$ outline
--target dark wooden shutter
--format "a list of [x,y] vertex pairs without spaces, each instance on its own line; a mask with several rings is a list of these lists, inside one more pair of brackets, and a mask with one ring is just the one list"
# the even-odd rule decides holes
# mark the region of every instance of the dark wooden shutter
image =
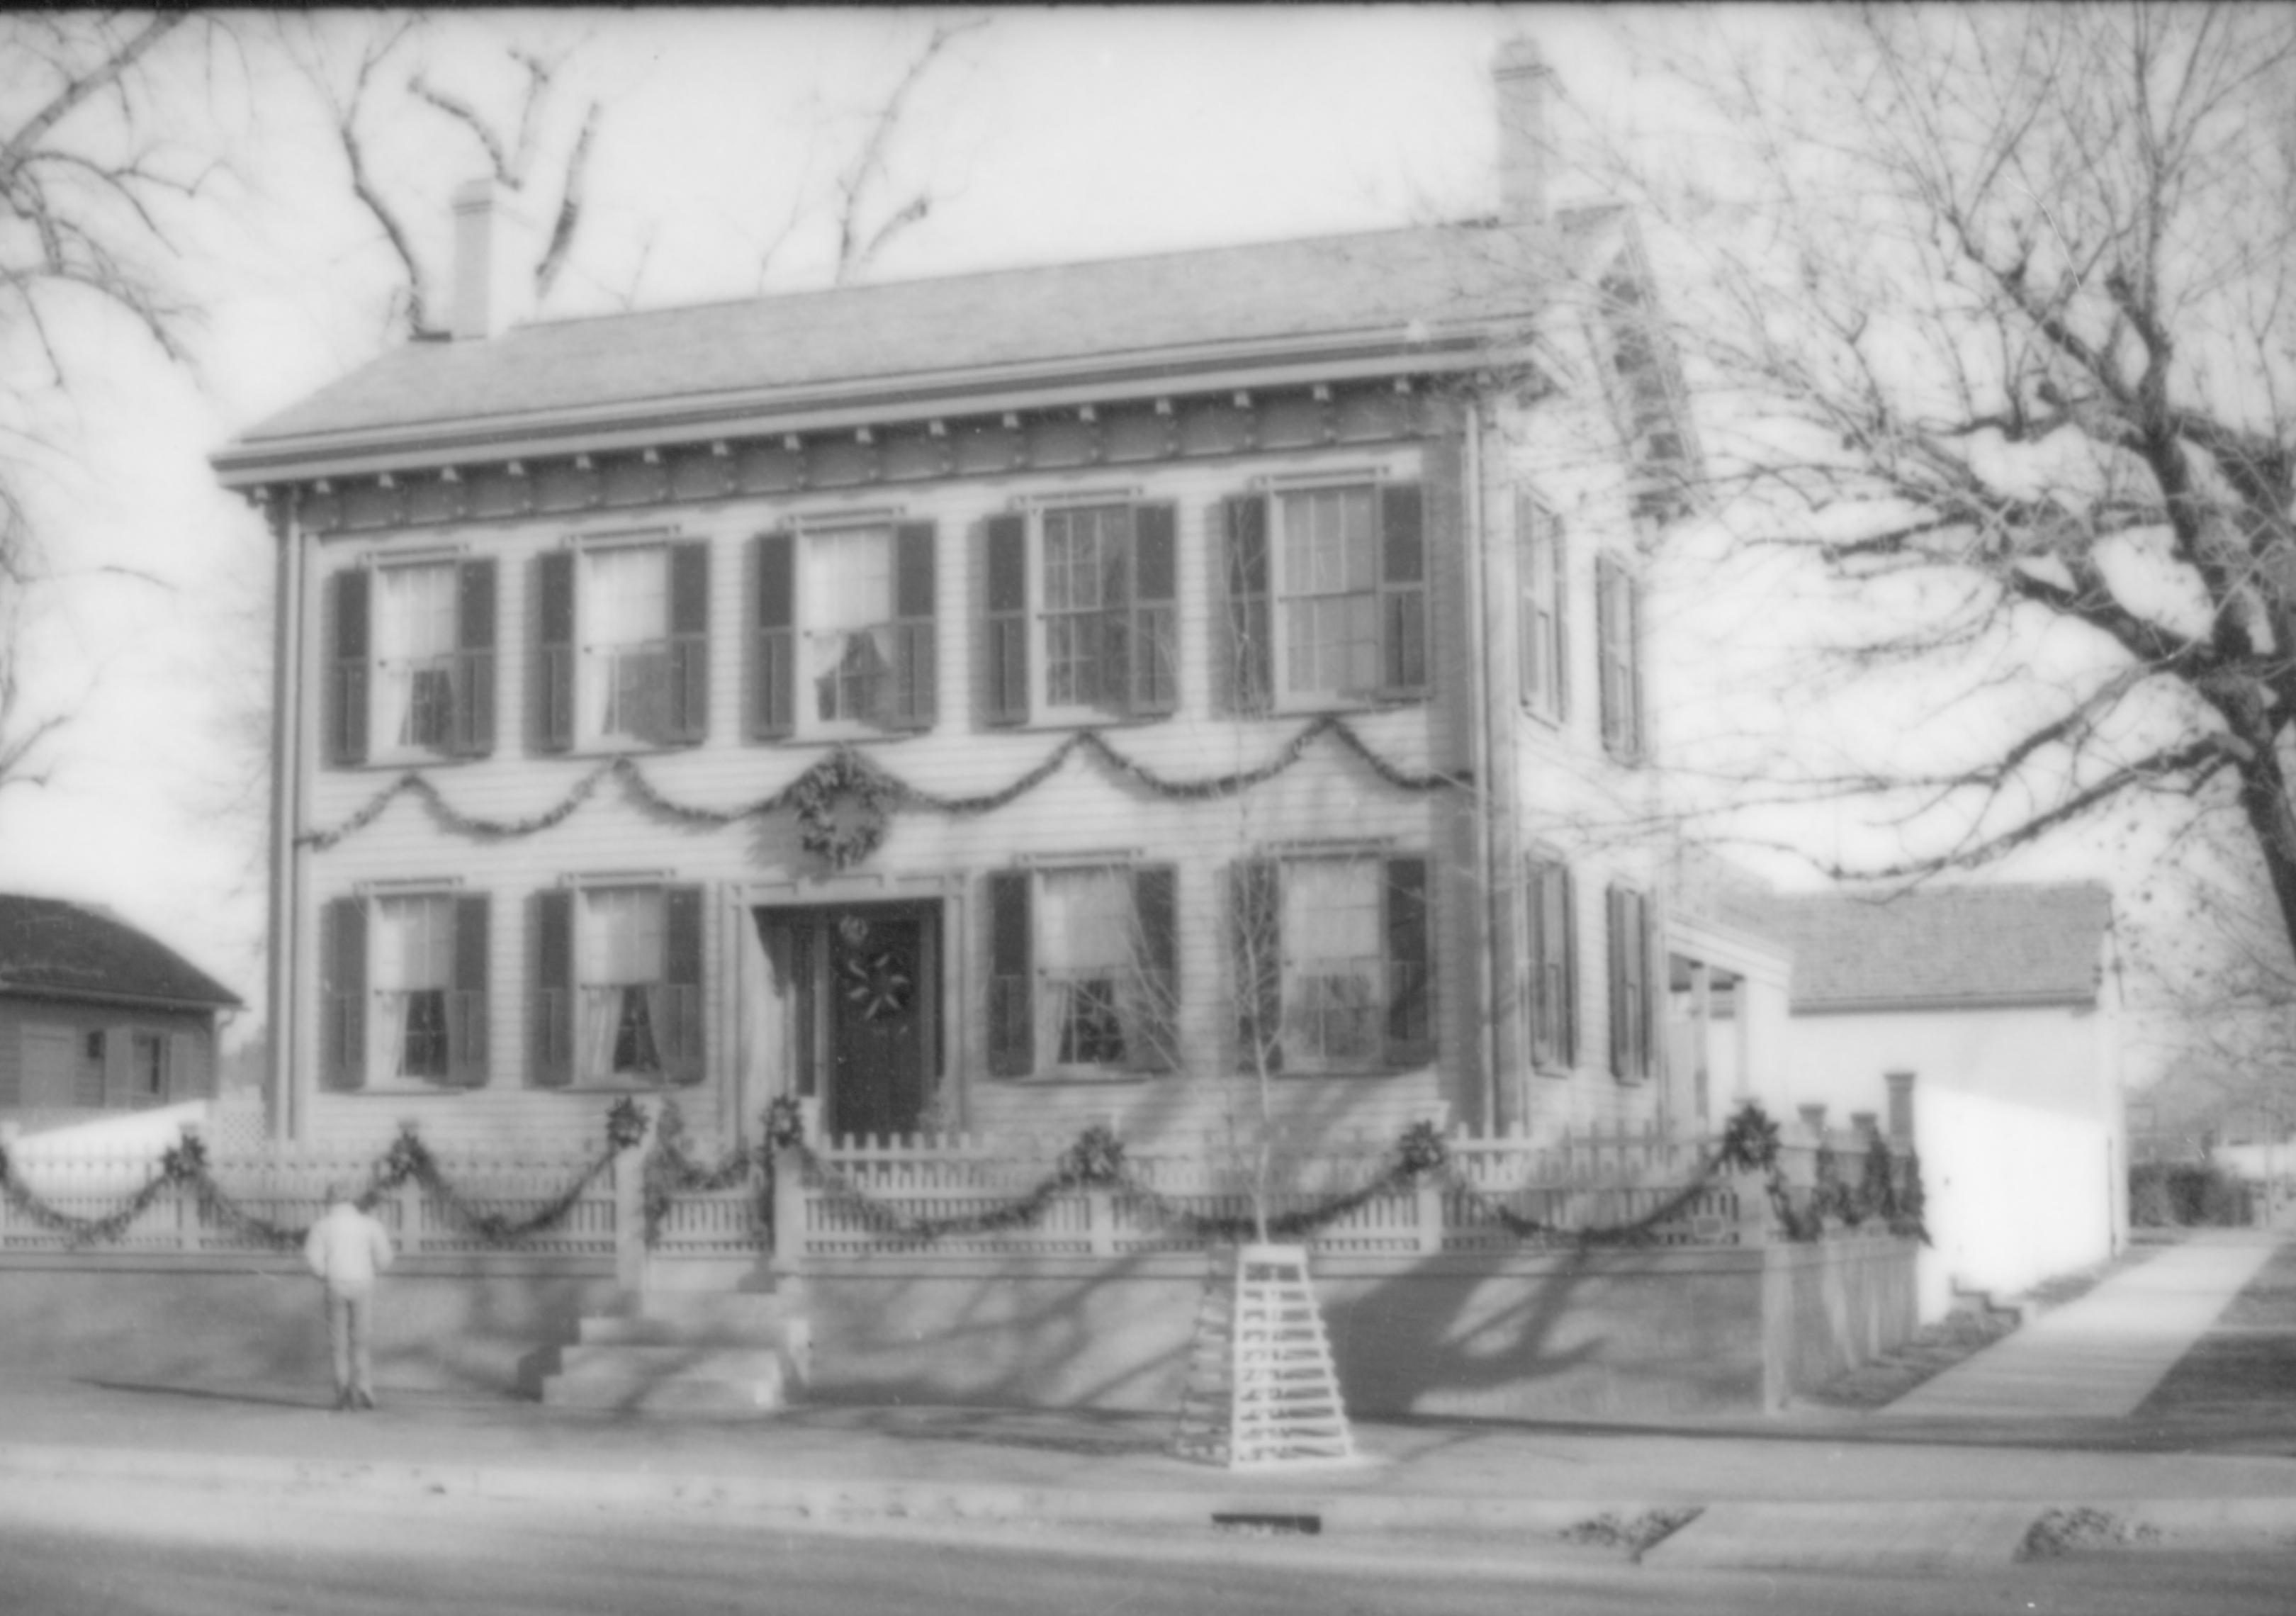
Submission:
[[1232,944],[1236,998],[1239,1070],[1255,1070],[1255,1047],[1265,1052],[1269,1071],[1282,1070],[1282,912],[1279,867],[1271,860],[1245,860],[1234,865],[1232,872]]
[[454,899],[454,963],[447,1023],[449,1081],[463,1087],[483,1087],[487,1079],[488,1045],[488,992],[490,925],[490,900],[484,895],[463,895]]
[[1558,523],[1551,526],[1547,537],[1551,584],[1552,621],[1554,636],[1553,670],[1554,681],[1554,712],[1558,721],[1568,723],[1571,714],[1571,609],[1566,539]]
[[1273,702],[1274,672],[1268,542],[1268,513],[1267,497],[1255,495],[1227,499],[1225,504],[1224,548],[1228,649],[1226,695],[1230,710],[1250,713],[1267,711]]
[[1426,629],[1426,566],[1423,489],[1416,484],[1392,484],[1381,488],[1381,566],[1380,615],[1382,664],[1382,688],[1387,693],[1413,694],[1424,693],[1428,681]]
[[1029,635],[1025,517],[1013,513],[989,517],[986,531],[987,587],[984,633],[982,714],[986,722],[999,725],[1026,724],[1029,715]]
[[708,731],[709,546],[705,540],[670,545],[668,551],[668,613],[663,739],[693,744],[705,740]]
[[1530,948],[1531,1044],[1534,1064],[1542,1068],[1567,1070],[1576,1063],[1576,951],[1572,931],[1572,878],[1567,866],[1558,862],[1533,861],[1525,884]]
[[1611,1050],[1613,1075],[1624,1080],[1647,1076],[1651,1014],[1649,988],[1651,947],[1647,901],[1641,892],[1615,887],[1609,891]]
[[1423,1065],[1433,1058],[1431,931],[1429,922],[1428,864],[1424,858],[1408,857],[1384,861],[1383,917],[1387,977],[1385,1057],[1390,1066]]
[[928,522],[898,524],[894,532],[891,683],[883,718],[887,727],[914,729],[931,728],[937,717],[936,550],[934,524]]
[[574,891],[561,889],[536,892],[532,900],[534,956],[530,1062],[530,1081],[536,1087],[562,1087],[572,1082],[575,1043]]
[[332,639],[326,706],[326,756],[332,765],[355,765],[365,762],[368,751],[368,688],[371,645],[371,571],[362,567],[338,572],[332,578]]
[[700,887],[682,886],[665,890],[663,1014],[658,1018],[655,1032],[666,1079],[681,1083],[698,1083],[705,1074],[702,1001],[703,951],[703,893]]
[[994,1076],[1026,1076],[1034,1070],[1032,980],[1031,875],[1023,871],[992,873],[986,881],[990,937],[988,1025],[989,1070]]
[[496,562],[490,559],[464,562],[457,570],[457,647],[452,729],[453,750],[463,755],[481,756],[491,753],[496,744],[496,712],[497,623]]
[[1606,556],[1597,559],[1597,630],[1603,738],[1606,748],[1623,759],[1633,759],[1640,754],[1642,735],[1637,580],[1621,566]]
[[1128,710],[1138,716],[1172,713],[1177,707],[1177,508],[1169,504],[1144,504],[1133,511],[1132,585]]
[[759,739],[783,738],[794,733],[796,712],[796,669],[794,611],[795,536],[785,531],[760,535],[756,542],[755,560],[757,578],[755,627],[757,637],[753,689],[751,734]]
[[536,559],[538,613],[534,705],[536,748],[545,752],[570,751],[574,737],[575,660],[575,554],[570,551],[547,551]]
[[368,908],[365,899],[353,897],[331,900],[324,906],[321,939],[321,1076],[324,1086],[331,1090],[355,1090],[365,1085]]
[[1161,1070],[1177,1063],[1178,959],[1177,911],[1177,868],[1162,864],[1136,868],[1133,880],[1134,909],[1141,956],[1139,964],[1150,1024],[1143,1029],[1139,1047],[1132,1051],[1135,1064]]

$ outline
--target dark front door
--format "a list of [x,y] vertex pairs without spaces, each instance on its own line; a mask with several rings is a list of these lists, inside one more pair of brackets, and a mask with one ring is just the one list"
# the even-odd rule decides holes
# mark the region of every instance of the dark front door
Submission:
[[825,1121],[828,1133],[836,1135],[905,1135],[917,1130],[923,1107],[931,991],[923,923],[915,914],[857,908],[830,912],[825,927],[830,1066]]

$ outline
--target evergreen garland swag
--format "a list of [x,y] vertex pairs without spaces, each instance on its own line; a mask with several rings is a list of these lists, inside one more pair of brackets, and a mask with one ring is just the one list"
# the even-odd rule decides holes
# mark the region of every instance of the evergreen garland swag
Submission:
[[[1779,1161],[1778,1126],[1751,1102],[1731,1118],[1719,1142],[1688,1184],[1642,1216],[1614,1225],[1570,1226],[1521,1215],[1487,1196],[1454,1170],[1447,1145],[1432,1123],[1415,1123],[1398,1138],[1386,1171],[1363,1186],[1267,1219],[1267,1237],[1289,1241],[1313,1234],[1383,1194],[1431,1179],[1456,1196],[1475,1218],[1498,1225],[1517,1239],[1591,1246],[1645,1244],[1725,1173],[1760,1173],[1782,1227],[1792,1241],[1819,1239],[1829,1217],[1854,1227],[1870,1218],[1882,1218],[1892,1233],[1929,1240],[1920,1223],[1921,1193],[1917,1159],[1908,1155],[1909,1190],[1898,1196],[1887,1146],[1876,1138],[1870,1148],[1861,1193],[1845,1199],[1825,1191],[1828,1153],[1820,1153],[1819,1185],[1806,1210],[1795,1208]],[[1015,1200],[947,1219],[906,1218],[865,1193],[824,1162],[804,1141],[797,1102],[784,1097],[771,1103],[766,1116],[766,1150],[789,1153],[832,1201],[876,1234],[928,1243],[947,1237],[1035,1226],[1060,1194],[1097,1186],[1121,1194],[1159,1223],[1224,1243],[1259,1238],[1259,1226],[1250,1217],[1204,1216],[1190,1211],[1131,1176],[1125,1164],[1123,1145],[1105,1125],[1087,1128],[1062,1155],[1048,1176]]]
[[[4,1146],[0,1146],[0,1191],[12,1208],[42,1227],[65,1235],[73,1247],[117,1243],[161,1195],[177,1185],[192,1194],[204,1220],[283,1251],[299,1249],[310,1227],[277,1224],[249,1210],[215,1180],[210,1170],[205,1142],[188,1129],[162,1156],[153,1174],[115,1209],[98,1217],[80,1218],[51,1205],[19,1177]],[[616,1154],[642,1142],[648,1126],[644,1111],[626,1096],[608,1112],[606,1148],[548,1204],[528,1218],[513,1219],[466,1199],[447,1177],[412,1125],[406,1125],[373,1168],[367,1187],[356,1198],[362,1208],[371,1208],[381,1196],[412,1180],[422,1185],[461,1228],[488,1244],[511,1245],[562,1224],[591,1185],[611,1166]]]
[[[662,1105],[654,1134],[655,1143],[644,1161],[642,1199],[645,1243],[650,1248],[659,1242],[660,1229],[677,1194],[720,1192],[744,1182],[761,1158],[770,1164],[764,1150],[737,1145],[714,1166],[705,1167],[693,1161],[682,1112],[673,1099]],[[758,1204],[759,1224],[770,1220],[770,1177],[767,1177]]]
[[[556,806],[520,820],[491,820],[464,814],[454,807],[429,777],[414,769],[401,775],[337,826],[302,833],[298,841],[323,851],[371,825],[401,794],[419,796],[448,827],[464,835],[486,839],[523,838],[552,828],[570,816],[610,777],[619,779],[645,808],[683,823],[714,829],[790,809],[797,815],[802,846],[840,868],[865,858],[882,843],[891,811],[903,807],[960,816],[982,814],[1006,806],[1051,778],[1076,752],[1087,752],[1119,776],[1170,800],[1200,800],[1232,796],[1283,774],[1300,760],[1309,745],[1327,734],[1394,789],[1422,792],[1464,785],[1469,777],[1458,773],[1411,774],[1382,759],[1340,716],[1325,714],[1308,721],[1265,763],[1226,775],[1185,779],[1167,778],[1119,751],[1095,728],[1073,732],[1035,766],[998,791],[972,796],[943,796],[900,781],[859,751],[842,745],[814,763],[781,790],[745,805],[718,810],[678,802],[663,795],[627,754],[607,759],[575,784]],[[835,811],[840,800],[850,801],[857,812],[848,820]]]

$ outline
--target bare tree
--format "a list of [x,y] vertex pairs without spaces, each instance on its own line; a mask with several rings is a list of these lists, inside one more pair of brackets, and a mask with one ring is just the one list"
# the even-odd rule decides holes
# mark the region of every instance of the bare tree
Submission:
[[[1867,733],[1835,735],[1836,755],[1753,754],[1738,734],[1698,759],[1717,778],[1765,776],[1777,796],[1865,793],[1887,805],[1899,850],[1829,862],[1839,873],[1903,876],[1984,863],[2111,809],[2229,823],[2253,849],[2282,934],[2296,938],[2296,809],[2289,786],[2296,683],[2296,14],[2273,8],[2147,5],[1867,9],[1715,19],[1710,33],[1659,58],[1677,124],[1671,160],[1603,165],[1655,217],[1680,316],[1673,332],[1701,398],[1708,506],[1730,537],[1729,561],[1776,560],[1827,586],[1807,625]],[[1764,738],[1787,742],[1828,700],[1805,685]]]
[[917,88],[955,40],[987,28],[993,19],[978,17],[954,22],[937,22],[924,43],[908,61],[894,86],[869,114],[865,139],[835,176],[836,284],[844,285],[862,277],[881,251],[901,234],[925,220],[937,201],[937,194],[929,185],[891,200],[882,196],[892,182],[888,161],[903,131],[903,123]]
[[0,365],[8,380],[0,386],[0,788],[44,781],[69,710],[36,705],[25,686],[22,645],[34,589],[52,579],[29,484],[46,461],[73,447],[53,406],[107,359],[113,328],[124,324],[168,362],[185,362],[195,315],[176,276],[184,209],[201,200],[212,160],[169,135],[153,72],[168,56],[211,45],[216,26],[183,12],[148,15],[20,12],[0,21],[0,54],[10,65],[0,88]]

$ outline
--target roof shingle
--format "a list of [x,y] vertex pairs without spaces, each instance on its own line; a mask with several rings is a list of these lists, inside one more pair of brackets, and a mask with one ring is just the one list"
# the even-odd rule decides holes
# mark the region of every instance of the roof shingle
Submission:
[[242,999],[163,944],[109,915],[66,900],[0,893],[0,989],[57,997],[95,996],[228,1008],[240,1007]]
[[2090,1004],[2097,997],[2103,939],[2112,921],[2111,891],[2102,884],[2081,882],[1931,887],[1881,899],[1834,895],[1790,896],[1730,893],[1723,900],[1729,919],[1788,943],[1792,950],[1792,1007],[1796,1012],[1998,1004]]

